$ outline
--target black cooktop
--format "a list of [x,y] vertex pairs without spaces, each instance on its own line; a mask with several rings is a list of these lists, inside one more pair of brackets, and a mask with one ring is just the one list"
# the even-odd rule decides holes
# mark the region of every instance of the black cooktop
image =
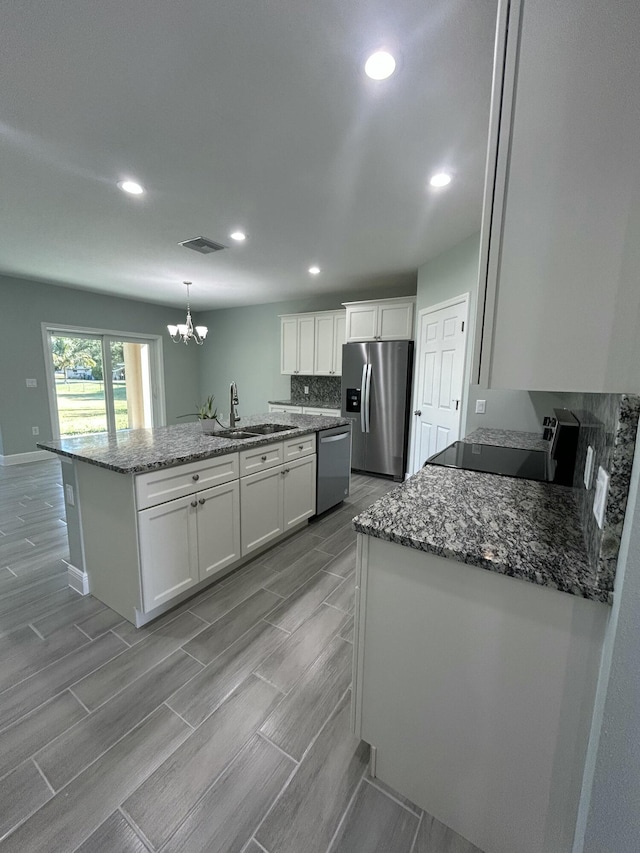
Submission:
[[547,452],[516,448],[477,444],[458,441],[428,459],[424,465],[437,465],[519,478],[541,481],[549,481]]

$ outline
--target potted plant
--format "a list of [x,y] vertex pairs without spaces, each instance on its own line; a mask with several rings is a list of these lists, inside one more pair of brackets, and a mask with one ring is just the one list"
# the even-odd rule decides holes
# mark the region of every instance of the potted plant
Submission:
[[214,406],[214,395],[209,395],[203,403],[196,406],[196,412],[178,416],[179,417],[188,417],[194,414],[198,417],[203,433],[207,434],[211,434],[215,432],[217,427],[221,425],[217,418],[217,407]]

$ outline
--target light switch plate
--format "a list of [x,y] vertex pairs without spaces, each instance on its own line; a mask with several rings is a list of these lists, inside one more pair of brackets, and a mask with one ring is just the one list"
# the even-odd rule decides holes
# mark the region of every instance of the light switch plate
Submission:
[[37,379],[33,378],[26,378],[26,387],[31,388],[36,388],[37,386]]
[[478,399],[480,400],[476,400],[475,412],[479,414],[483,414],[486,413],[486,400],[482,400]]
[[75,500],[73,486],[70,484],[65,484],[65,497],[66,503],[70,506],[75,506]]
[[602,529],[604,525],[605,510],[610,478],[608,473],[600,466],[598,470],[593,507],[593,512],[598,526]]
[[587,450],[583,477],[584,485],[588,491],[591,487],[594,462],[594,450],[592,446],[589,446]]

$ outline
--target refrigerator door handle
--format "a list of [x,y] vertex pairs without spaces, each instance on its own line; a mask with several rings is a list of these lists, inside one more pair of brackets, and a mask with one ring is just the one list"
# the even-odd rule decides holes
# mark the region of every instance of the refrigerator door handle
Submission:
[[367,390],[366,386],[367,372],[369,366],[366,362],[362,367],[361,388],[361,408],[360,412],[361,416],[361,432],[363,433],[367,432],[366,423],[366,417],[365,413],[367,409]]
[[364,407],[365,411],[365,432],[370,433],[370,390],[372,367],[370,363],[366,365],[367,370],[366,381],[366,394]]

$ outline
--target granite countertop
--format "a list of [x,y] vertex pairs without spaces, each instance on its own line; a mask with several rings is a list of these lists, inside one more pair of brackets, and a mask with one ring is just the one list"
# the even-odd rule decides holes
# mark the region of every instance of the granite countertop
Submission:
[[[563,486],[490,474],[428,465],[354,518],[353,525],[358,532],[586,598],[610,603],[611,592],[598,586],[596,570],[591,567],[584,541],[580,517],[573,489]],[[546,451],[549,444],[534,433],[480,429],[466,436],[463,441]]]
[[275,405],[295,406],[300,407],[323,408],[339,410],[340,406],[322,399],[310,398],[303,401],[290,399],[286,400],[269,400],[268,403]]
[[487,445],[547,451],[549,447],[549,441],[545,440],[539,433],[485,428],[478,428],[461,440],[466,443],[483,444]]
[[102,434],[37,443],[39,448],[125,474],[134,474],[230,453],[243,449],[259,446],[321,430],[349,424],[348,420],[341,417],[318,416],[283,413],[277,412],[241,417],[238,429],[249,429],[251,425],[266,423],[290,425],[290,430],[243,440],[226,439],[202,433],[200,423],[193,423],[148,429],[123,430],[112,436]]

